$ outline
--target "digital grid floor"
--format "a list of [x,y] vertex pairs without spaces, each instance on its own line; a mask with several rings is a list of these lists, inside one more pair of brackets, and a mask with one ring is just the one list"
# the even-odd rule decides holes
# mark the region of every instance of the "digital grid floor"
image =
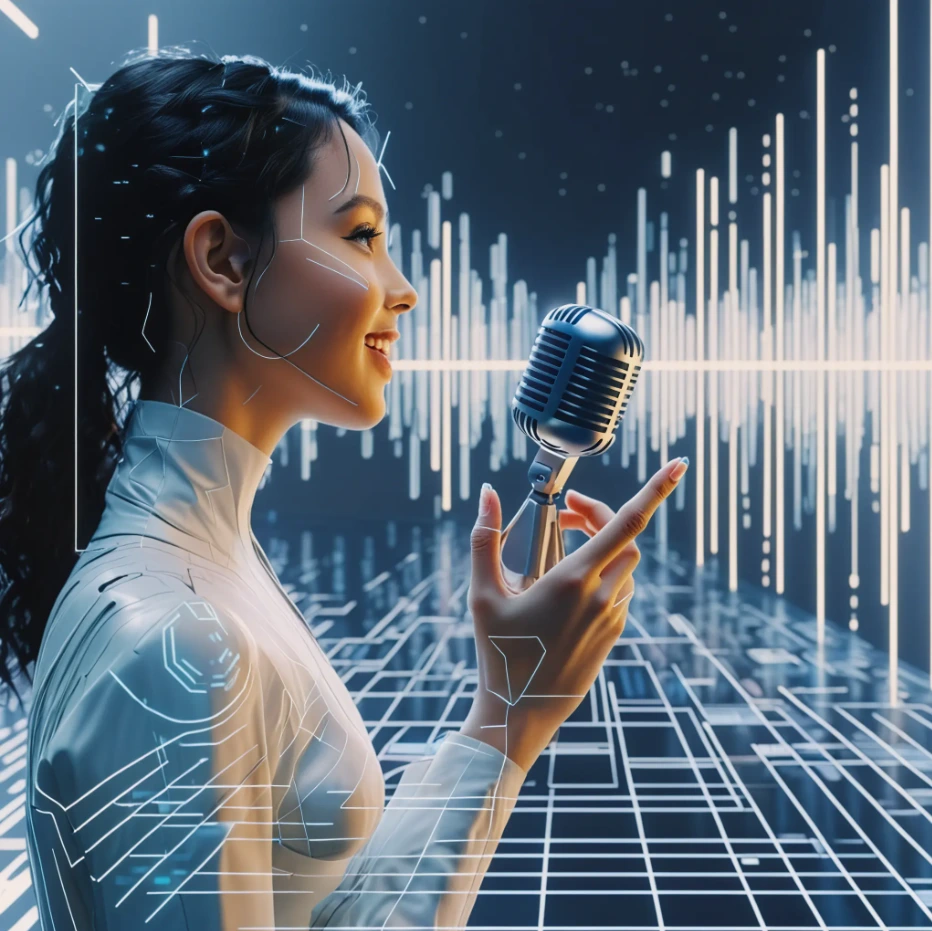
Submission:
[[[847,630],[828,624],[822,657],[817,652],[814,619],[761,589],[722,590],[714,564],[698,571],[677,555],[645,539],[627,628],[586,700],[531,770],[472,914],[469,927],[491,929],[691,929],[908,929],[932,927],[932,702],[927,676],[901,662],[899,706],[888,704],[886,656]],[[454,524],[373,526],[361,523],[287,533],[274,526],[255,530],[287,590],[353,693],[379,752],[389,794],[403,764],[422,755],[426,744],[462,723],[476,685],[472,627],[465,605],[469,568],[468,529]],[[25,719],[20,708],[0,709],[0,931],[24,931],[37,925],[24,840]]]

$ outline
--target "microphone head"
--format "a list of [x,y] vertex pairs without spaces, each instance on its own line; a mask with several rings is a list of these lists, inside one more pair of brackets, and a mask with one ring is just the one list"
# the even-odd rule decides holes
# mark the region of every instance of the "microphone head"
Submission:
[[541,322],[527,365],[518,384],[512,404],[512,416],[517,426],[531,439],[542,447],[566,458],[597,455],[607,451],[614,442],[616,432],[639,374],[644,352],[643,343],[632,328],[604,311],[586,305],[566,304],[550,311]]

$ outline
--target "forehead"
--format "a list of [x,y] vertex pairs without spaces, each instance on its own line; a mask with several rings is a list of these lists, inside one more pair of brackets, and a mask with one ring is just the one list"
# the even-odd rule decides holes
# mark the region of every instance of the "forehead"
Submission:
[[366,194],[385,205],[385,198],[379,170],[375,157],[361,137],[348,123],[341,119],[332,128],[330,139],[319,148],[314,157],[313,168],[308,184],[308,191],[314,194],[314,199],[334,209],[356,194]]

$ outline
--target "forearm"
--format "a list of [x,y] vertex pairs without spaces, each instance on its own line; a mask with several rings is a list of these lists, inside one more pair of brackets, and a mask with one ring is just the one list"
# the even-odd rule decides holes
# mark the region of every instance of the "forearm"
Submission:
[[476,695],[460,733],[485,743],[494,748],[527,772],[550,742],[560,723],[551,721],[542,714],[532,713],[527,709],[510,706],[494,695]]
[[409,764],[374,835],[350,862],[340,886],[317,906],[312,916],[310,928],[465,928],[481,883],[518,796],[527,772],[483,741],[455,732],[448,734],[434,757]]

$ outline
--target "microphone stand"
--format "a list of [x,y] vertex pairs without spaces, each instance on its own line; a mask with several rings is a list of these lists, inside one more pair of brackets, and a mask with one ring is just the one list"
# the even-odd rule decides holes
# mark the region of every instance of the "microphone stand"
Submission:
[[503,531],[501,538],[503,574],[508,585],[516,592],[523,591],[564,558],[565,552],[557,505],[565,484],[579,457],[563,457],[540,446],[537,454],[527,473],[532,489],[522,506]]

